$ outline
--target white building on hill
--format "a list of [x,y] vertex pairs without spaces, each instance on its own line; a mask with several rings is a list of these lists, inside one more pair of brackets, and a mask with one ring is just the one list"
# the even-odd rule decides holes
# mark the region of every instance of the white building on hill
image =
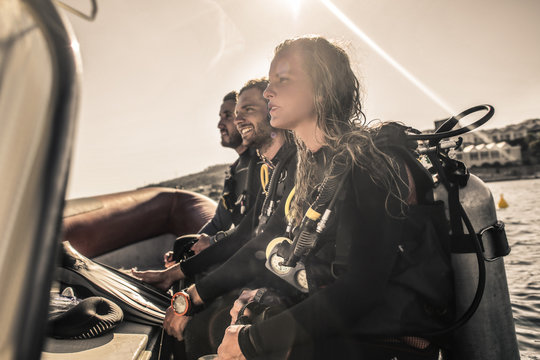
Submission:
[[469,167],[475,166],[492,165],[521,164],[522,160],[521,150],[521,146],[512,146],[503,141],[496,143],[492,142],[487,144],[471,145],[466,146],[461,150],[455,151],[454,155],[456,159],[464,162]]
[[463,139],[463,145],[474,144],[474,145],[486,143],[517,140],[526,138],[528,134],[540,134],[540,119],[530,119],[517,124],[508,125],[504,127],[484,130],[474,130],[468,133],[460,135]]

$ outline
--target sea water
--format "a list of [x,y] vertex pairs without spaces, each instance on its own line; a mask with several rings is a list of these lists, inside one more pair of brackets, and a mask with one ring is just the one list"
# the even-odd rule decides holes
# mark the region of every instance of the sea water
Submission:
[[502,194],[509,207],[497,210],[498,219],[504,221],[508,240],[511,247],[511,253],[505,257],[505,264],[519,347],[523,359],[540,359],[540,179],[528,179],[487,183],[497,204]]

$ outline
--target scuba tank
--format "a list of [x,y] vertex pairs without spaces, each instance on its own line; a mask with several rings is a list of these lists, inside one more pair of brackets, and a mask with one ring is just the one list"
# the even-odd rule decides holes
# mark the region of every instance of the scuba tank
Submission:
[[[504,248],[496,237],[503,231],[501,223],[497,221],[495,206],[492,194],[485,184],[476,176],[470,175],[466,185],[459,190],[459,200],[468,216],[472,226],[478,232],[484,230],[481,238],[484,249],[484,254],[490,253],[489,257],[484,261],[485,269],[485,281],[482,298],[474,314],[462,327],[453,332],[452,338],[451,353],[447,355],[447,359],[495,360],[520,359],[505,270],[504,261],[502,256]],[[461,314],[466,311],[475,296],[480,277],[475,253],[457,253],[453,251],[451,257],[454,276],[454,285],[456,296],[456,314]],[[434,196],[436,200],[442,200],[448,205],[448,191],[440,184],[434,189]],[[486,236],[487,232],[493,232],[490,239]]]
[[[463,163],[449,158],[441,140],[453,136],[469,131],[481,125],[491,118],[494,112],[492,106],[484,105],[472,108],[445,122],[434,134],[408,136],[412,139],[429,140],[429,144],[422,152],[426,153],[436,171],[436,180],[433,194],[434,200],[443,200],[451,229],[452,249],[451,259],[454,277],[456,316],[461,317],[462,323],[452,331],[450,351],[443,358],[450,360],[466,359],[473,360],[508,360],[520,358],[518,348],[503,258],[510,251],[504,230],[504,224],[497,220],[496,209],[492,194],[483,181],[468,172]],[[450,131],[456,125],[458,120],[469,114],[486,109],[488,113],[468,127]],[[461,146],[461,138],[454,145]]]

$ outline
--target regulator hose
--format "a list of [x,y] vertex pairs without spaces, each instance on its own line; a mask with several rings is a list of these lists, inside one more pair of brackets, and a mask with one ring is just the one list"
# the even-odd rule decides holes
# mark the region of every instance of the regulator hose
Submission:
[[296,154],[296,148],[291,148],[285,155],[282,160],[279,161],[272,173],[268,186],[268,190],[267,195],[264,200],[261,210],[261,216],[265,216],[269,217],[273,211],[274,203],[274,198],[276,195],[276,190],[279,182],[282,175],[283,168],[288,164],[292,156]]
[[315,200],[306,213],[301,223],[299,232],[295,237],[291,246],[292,250],[289,257],[284,262],[285,266],[294,267],[301,256],[305,254],[307,250],[315,247],[319,235],[324,229],[330,209],[334,204],[338,193],[343,184],[346,177],[347,162],[344,154],[333,157],[331,166],[320,187],[319,192]]
[[[481,126],[491,119],[494,114],[494,107],[487,104],[472,107],[450,118],[437,129],[435,133],[431,134],[408,134],[407,137],[412,140],[429,140],[431,145],[441,140],[441,139],[453,137],[466,133]],[[484,110],[488,112],[478,120],[465,127],[454,130],[451,130],[461,119],[469,115]]]
[[459,208],[461,217],[466,227],[474,242],[478,266],[479,275],[476,293],[469,307],[455,323],[445,329],[428,333],[422,335],[434,337],[443,335],[447,333],[452,332],[464,325],[475,313],[479,306],[484,292],[486,280],[486,270],[479,239],[462,205],[460,203]]

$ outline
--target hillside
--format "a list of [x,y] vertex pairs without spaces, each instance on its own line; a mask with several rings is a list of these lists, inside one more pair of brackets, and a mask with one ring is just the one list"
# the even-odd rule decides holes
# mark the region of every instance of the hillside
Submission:
[[173,179],[151,184],[145,187],[166,187],[189,190],[205,195],[217,201],[222,193],[224,179],[227,171],[228,171],[230,164],[220,164],[216,165],[213,165],[198,173],[187,175]]

